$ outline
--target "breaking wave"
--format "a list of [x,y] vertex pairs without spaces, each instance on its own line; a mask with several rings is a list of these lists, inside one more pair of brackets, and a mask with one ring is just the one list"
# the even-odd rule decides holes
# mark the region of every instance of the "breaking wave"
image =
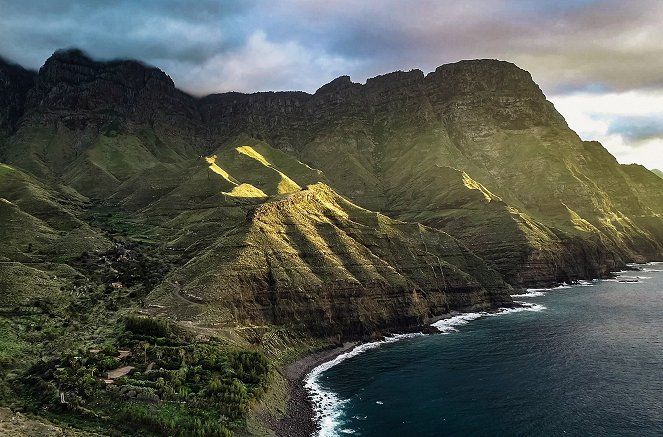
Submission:
[[341,399],[334,393],[323,388],[319,383],[318,379],[322,373],[348,359],[385,344],[392,343],[407,338],[411,338],[426,335],[422,333],[412,333],[408,334],[401,334],[383,338],[384,340],[361,344],[357,346],[348,352],[339,355],[332,360],[321,364],[313,369],[306,377],[303,384],[311,396],[313,403],[315,418],[320,427],[318,437],[331,437],[337,435],[337,431],[343,434],[353,434],[354,430],[346,428],[336,431],[342,423],[341,420],[343,406],[348,400]]

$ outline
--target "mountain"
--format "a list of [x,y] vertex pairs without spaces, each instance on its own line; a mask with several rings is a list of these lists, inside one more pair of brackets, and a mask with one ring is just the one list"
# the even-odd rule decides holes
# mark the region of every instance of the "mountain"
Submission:
[[[166,397],[179,405],[210,398],[209,392],[229,390],[235,402],[254,402],[266,388],[266,367],[260,357],[235,358],[259,350],[279,365],[312,346],[417,329],[453,311],[491,310],[513,306],[513,290],[607,276],[627,263],[663,259],[663,179],[639,165],[621,165],[599,143],[580,140],[525,70],[502,60],[473,60],[444,65],[427,75],[418,70],[380,75],[361,85],[341,76],[312,94],[300,92],[226,93],[197,98],[181,92],[164,72],[132,60],[97,62],[76,49],[55,52],[36,73],[0,60],[0,236],[0,341],[25,359],[0,356],[13,376],[23,372],[29,385],[0,385],[0,396],[19,387],[53,387],[53,369],[70,368],[65,353],[106,344],[128,347],[145,358],[124,363],[140,368],[130,392]],[[198,379],[182,392],[144,380],[148,358],[175,371],[193,360],[229,385],[214,382],[202,389]],[[213,351],[226,364],[219,366],[197,354],[201,337],[221,338],[225,345]],[[73,383],[71,405],[108,405]],[[235,426],[249,408],[243,404],[223,415]],[[172,433],[171,415],[151,424],[165,434]],[[231,367],[245,379],[213,373]],[[125,413],[144,424],[146,415],[142,410]],[[180,421],[192,434],[203,423]],[[40,408],[57,408],[39,392]],[[192,400],[187,392],[200,389],[200,399]],[[99,407],[95,417],[106,417],[109,411]],[[148,353],[150,346],[171,349]]]
[[[205,228],[205,242],[195,242],[183,256],[188,264],[171,275],[179,278],[215,246],[238,216],[252,217],[263,203],[282,202],[281,196],[299,197],[298,191],[322,182],[348,204],[379,212],[387,218],[446,232],[514,286],[548,285],[556,282],[603,276],[627,262],[661,257],[661,181],[642,167],[620,165],[599,143],[581,141],[525,71],[507,62],[491,60],[464,61],[442,66],[426,76],[420,70],[390,73],[356,85],[345,75],[322,87],[313,95],[301,92],[231,93],[195,98],[176,89],[171,79],[159,70],[134,61],[96,62],[78,50],[57,51],[35,75],[6,64],[5,101],[24,102],[3,118],[3,126],[15,126],[1,151],[7,164],[52,187],[54,182],[87,200],[106,199],[136,221],[162,229],[159,240],[168,245],[192,228]],[[275,242],[262,239],[253,257],[268,259]],[[275,273],[267,267],[261,279],[250,275],[251,289],[264,286]],[[219,226],[210,230],[202,210],[216,211]],[[300,276],[312,267],[296,258],[290,268]],[[336,278],[315,273],[313,283],[325,283]],[[360,275],[359,285],[368,286],[376,277]],[[298,227],[309,228],[310,217],[302,216]],[[244,238],[256,224],[245,222]],[[332,260],[324,259],[325,268],[334,271]],[[341,233],[352,223],[339,223]],[[302,247],[288,248],[301,255]]]
[[654,169],[650,171],[658,176],[663,178],[663,171],[662,171],[658,169]]

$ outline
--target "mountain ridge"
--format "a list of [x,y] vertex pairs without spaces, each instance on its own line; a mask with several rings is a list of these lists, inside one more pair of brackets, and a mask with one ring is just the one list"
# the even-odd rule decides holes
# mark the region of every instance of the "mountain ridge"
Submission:
[[[209,155],[228,139],[242,135],[262,141],[320,169],[334,188],[355,202],[398,218],[419,221],[456,232],[514,283],[537,284],[538,279],[522,277],[521,272],[509,273],[510,265],[520,262],[522,271],[531,256],[557,265],[564,260],[551,258],[556,242],[542,253],[522,257],[523,247],[513,247],[505,259],[495,259],[497,248],[483,249],[487,241],[477,244],[474,235],[464,235],[457,223],[478,224],[473,213],[460,220],[461,209],[450,216],[439,209],[458,202],[452,198],[431,198],[426,190],[417,208],[439,208],[435,216],[415,211],[409,200],[417,189],[409,181],[416,178],[420,186],[438,184],[442,190],[449,181],[441,180],[438,169],[457,169],[498,195],[503,205],[501,212],[479,199],[473,208],[485,208],[495,226],[513,228],[506,233],[513,240],[524,239],[526,246],[545,244],[535,242],[559,240],[559,233],[579,228],[567,216],[575,217],[588,202],[597,206],[589,211],[589,227],[598,239],[589,245],[604,253],[600,264],[560,274],[543,272],[540,284],[605,273],[621,261],[607,263],[608,253],[618,253],[621,260],[638,260],[633,244],[650,245],[648,257],[660,251],[660,244],[648,237],[639,243],[620,237],[623,227],[637,238],[652,232],[644,222],[644,231],[627,220],[617,219],[618,228],[592,215],[619,216],[618,207],[599,207],[605,196],[603,189],[583,182],[585,170],[559,160],[558,146],[568,155],[606,153],[597,142],[583,143],[555,110],[528,73],[509,62],[494,60],[470,60],[444,65],[425,75],[421,70],[393,72],[367,79],[365,84],[354,83],[344,75],[319,88],[314,94],[299,92],[222,93],[196,98],[179,91],[164,72],[134,61],[95,62],[78,50],[57,51],[40,70],[34,88],[29,91],[24,122],[36,121],[39,128],[46,122],[64,126],[65,141],[90,142],[84,137],[101,131],[103,144],[86,149],[95,155],[84,160],[76,150],[73,155],[84,161],[67,171],[66,146],[36,153],[62,165],[26,157],[24,152],[5,147],[9,160],[37,173],[65,178],[84,194],[99,196],[112,193],[130,176],[139,174],[157,162],[177,164],[195,155]],[[545,170],[553,162],[567,184],[588,194],[577,206],[569,205],[574,199],[563,193],[551,196],[545,191],[524,201],[532,184],[518,182],[520,170],[511,170],[513,153],[522,155],[523,147],[532,147],[529,168],[539,168],[544,179],[555,173]],[[132,163],[124,162],[111,168],[99,161],[99,153],[107,154],[120,147],[130,154],[140,151]],[[109,191],[86,192],[88,178],[106,178]],[[503,140],[505,134],[528,142],[517,148]],[[26,132],[27,142],[34,145],[33,130],[24,128],[15,138]],[[620,197],[638,196],[624,181],[627,191]],[[116,173],[138,162],[145,166]],[[616,162],[607,164],[615,172],[622,168]],[[417,163],[418,156],[428,155],[427,163]],[[488,168],[485,162],[495,159],[497,164]],[[347,157],[339,169],[337,157]],[[645,213],[649,206],[635,205]],[[521,191],[513,191],[514,182]]]

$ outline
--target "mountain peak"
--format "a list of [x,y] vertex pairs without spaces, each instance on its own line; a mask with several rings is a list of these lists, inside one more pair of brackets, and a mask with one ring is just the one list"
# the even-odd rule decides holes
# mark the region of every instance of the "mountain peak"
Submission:
[[148,81],[156,80],[170,87],[175,87],[172,79],[160,69],[135,60],[119,60],[101,61],[95,60],[83,51],[77,48],[56,50],[40,69],[39,74],[41,85],[54,85],[59,82],[74,84],[93,81],[101,79],[120,83],[125,86],[133,88],[140,88],[145,86]]
[[46,62],[53,60],[57,60],[64,61],[80,63],[90,63],[94,62],[92,58],[82,50],[77,48],[68,48],[66,49],[60,49],[56,50]]
[[322,86],[314,94],[325,93],[330,92],[347,88],[353,85],[357,85],[352,82],[350,76],[346,75],[341,76]]
[[509,62],[493,59],[479,59],[475,60],[464,60],[454,63],[438,66],[435,71],[426,76],[427,81],[468,93],[499,90],[503,92],[532,93],[543,98],[543,93],[531,77],[530,73]]

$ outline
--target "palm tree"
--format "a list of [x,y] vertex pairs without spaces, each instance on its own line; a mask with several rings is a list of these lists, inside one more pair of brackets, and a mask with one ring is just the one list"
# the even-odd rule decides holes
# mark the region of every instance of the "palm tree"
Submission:
[[150,347],[150,346],[149,342],[142,342],[141,345],[144,350],[144,361],[146,364],[147,360],[147,351]]

